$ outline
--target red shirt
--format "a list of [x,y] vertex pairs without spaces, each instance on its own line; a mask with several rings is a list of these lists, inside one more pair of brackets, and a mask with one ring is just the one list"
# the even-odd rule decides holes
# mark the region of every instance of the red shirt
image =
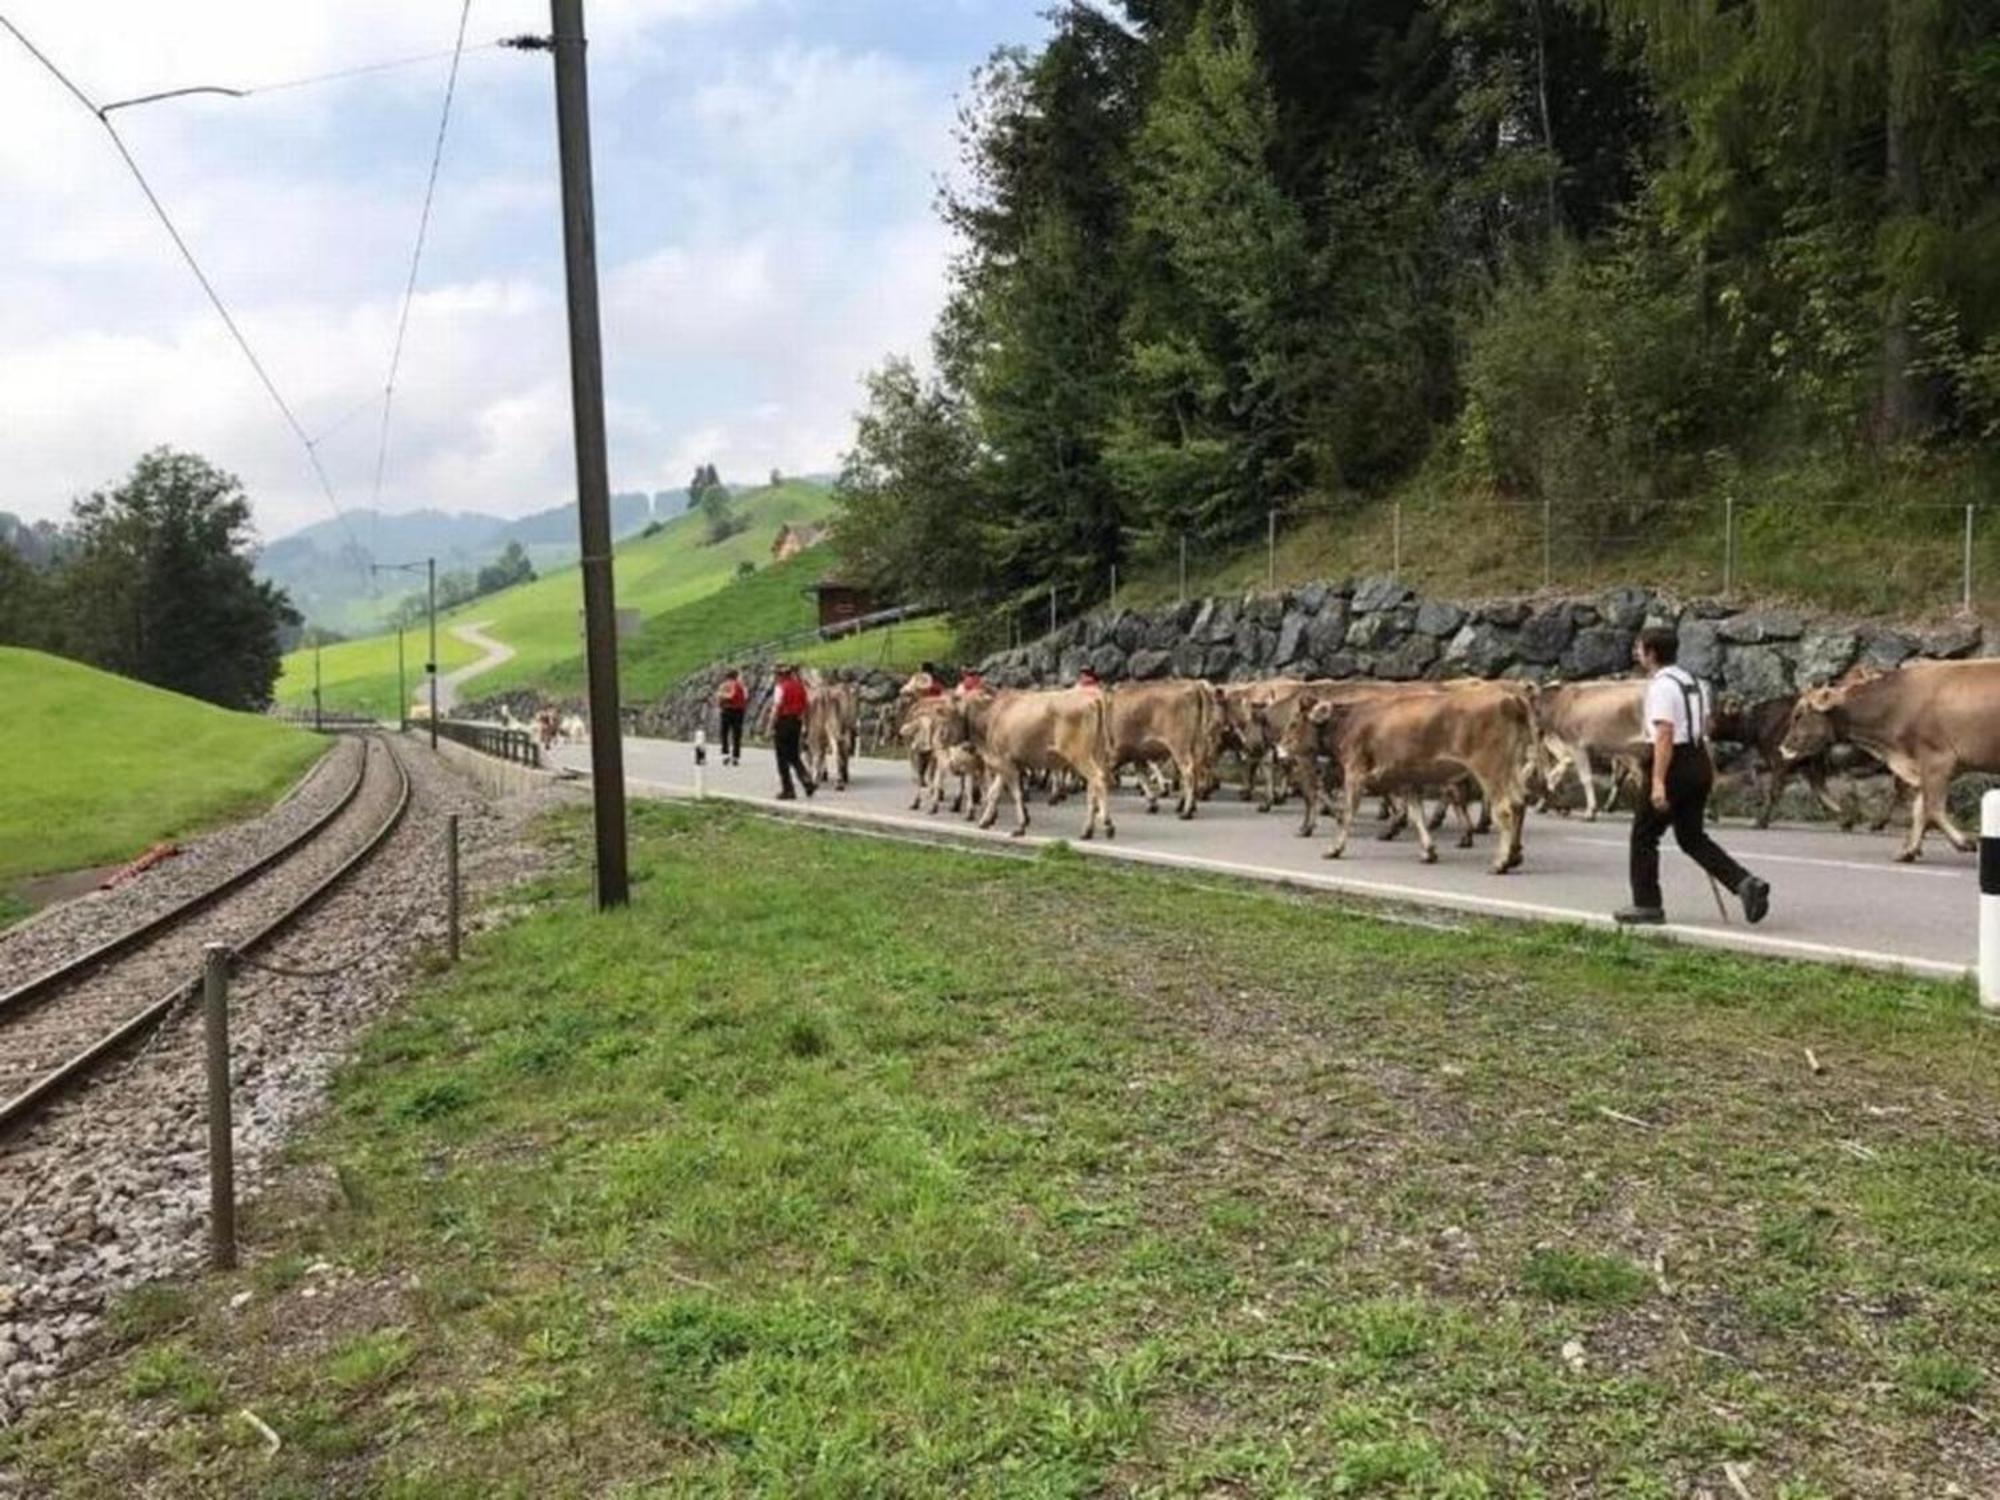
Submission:
[[777,679],[774,715],[781,718],[802,717],[807,713],[809,699],[805,684],[797,676],[788,676]]
[[743,709],[747,703],[747,690],[742,680],[738,678],[729,680],[723,685],[720,695],[720,701],[723,707],[731,709]]
[[957,691],[962,695],[969,695],[981,693],[985,690],[983,676],[976,672],[968,672],[960,680]]

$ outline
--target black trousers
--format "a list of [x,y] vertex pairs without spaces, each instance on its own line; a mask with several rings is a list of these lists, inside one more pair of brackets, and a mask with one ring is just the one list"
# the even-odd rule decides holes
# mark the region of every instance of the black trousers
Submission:
[[743,726],[746,712],[744,708],[721,707],[720,712],[720,755],[726,759],[740,759],[742,744]]
[[773,738],[782,791],[787,796],[794,794],[793,776],[795,772],[800,785],[810,788],[813,784],[801,755],[803,723],[799,716],[778,716],[773,723]]
[[1707,834],[1703,817],[1713,785],[1713,766],[1704,746],[1676,746],[1666,774],[1668,808],[1664,813],[1652,806],[1648,781],[1646,795],[1631,827],[1630,876],[1634,905],[1657,908],[1663,905],[1659,876],[1659,846],[1662,835],[1671,827],[1678,847],[1734,895],[1749,874]]

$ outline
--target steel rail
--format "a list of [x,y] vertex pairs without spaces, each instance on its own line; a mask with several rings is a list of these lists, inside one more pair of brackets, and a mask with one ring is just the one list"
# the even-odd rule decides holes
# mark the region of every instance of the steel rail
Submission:
[[344,812],[359,793],[367,774],[367,742],[364,738],[362,763],[348,787],[332,806],[292,838],[193,897],[102,942],[81,955],[58,964],[9,991],[0,992],[0,1019],[5,1017],[107,961],[127,953],[238,890],[307,844]]
[[[0,1136],[10,1132],[64,1090],[75,1085],[99,1065],[153,1027],[166,1019],[178,1004],[199,992],[203,978],[198,972],[164,994],[0,1106]],[[398,782],[396,803],[389,815],[361,846],[303,896],[252,935],[232,945],[232,953],[247,952],[271,940],[323,899],[340,881],[376,852],[402,822],[412,797],[410,775],[388,739],[381,740]],[[362,773],[339,807],[344,808],[352,799],[368,769],[365,751]],[[322,830],[331,819],[323,819],[314,825],[314,831]]]

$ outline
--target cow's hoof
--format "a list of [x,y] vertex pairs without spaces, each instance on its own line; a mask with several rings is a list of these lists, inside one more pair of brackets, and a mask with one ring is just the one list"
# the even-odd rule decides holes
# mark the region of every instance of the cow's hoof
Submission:
[[1115,838],[1115,828],[1113,824],[1108,821],[1106,821],[1103,827],[1104,836],[1108,840]]
[[1469,834],[1464,834],[1456,842],[1455,847],[1462,849],[1470,849],[1474,847],[1475,842],[1473,836]]
[[1432,848],[1422,851],[1421,858],[1422,862],[1426,864],[1435,864],[1438,860],[1436,849]]
[[1152,815],[1157,813],[1158,809],[1157,803],[1149,802],[1145,810],[1148,815]]
[[1900,864],[1907,864],[1916,862],[1918,858],[1918,850],[1905,849],[1898,852],[1893,861]]
[[1523,857],[1520,851],[1516,850],[1505,859],[1496,865],[1492,871],[1497,875],[1503,875],[1512,871],[1521,865]]
[[1337,848],[1330,848],[1322,853],[1322,858],[1329,860],[1337,860],[1342,858],[1343,851]]

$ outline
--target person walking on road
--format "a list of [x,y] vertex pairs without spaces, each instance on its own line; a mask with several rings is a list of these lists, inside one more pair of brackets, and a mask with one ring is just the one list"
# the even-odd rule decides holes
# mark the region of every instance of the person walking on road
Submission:
[[743,729],[748,702],[748,693],[739,669],[729,668],[717,694],[720,716],[721,763],[725,765],[740,765]]
[[808,799],[815,793],[816,786],[803,761],[801,753],[805,720],[809,706],[809,692],[792,664],[778,664],[772,707],[772,734],[781,786],[777,800],[796,800],[793,778],[794,772]]
[[1651,746],[1650,798],[1640,803],[1630,834],[1630,878],[1633,903],[1613,914],[1623,924],[1659,924],[1665,920],[1659,873],[1659,846],[1662,835],[1671,827],[1679,847],[1713,879],[1741,899],[1747,922],[1761,922],[1769,908],[1770,886],[1734,861],[1706,832],[1704,814],[1715,776],[1708,744],[1710,706],[1706,688],[1677,663],[1678,636],[1670,627],[1648,627],[1640,632],[1634,644],[1634,661],[1650,675],[1643,715]]

